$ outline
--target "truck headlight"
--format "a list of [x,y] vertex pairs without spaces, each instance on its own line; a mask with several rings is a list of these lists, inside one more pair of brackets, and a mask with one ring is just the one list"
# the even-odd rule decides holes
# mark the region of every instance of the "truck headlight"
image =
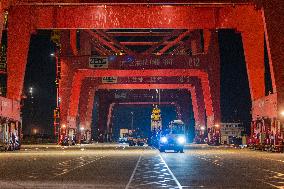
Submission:
[[161,140],[159,140],[163,143],[166,143],[168,141],[166,137],[161,137]]
[[178,143],[180,144],[184,144],[186,140],[185,141],[185,137],[178,137]]

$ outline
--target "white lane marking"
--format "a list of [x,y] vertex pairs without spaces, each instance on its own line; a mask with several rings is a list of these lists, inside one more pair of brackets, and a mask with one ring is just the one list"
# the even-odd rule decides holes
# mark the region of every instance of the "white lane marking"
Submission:
[[277,186],[268,182],[266,182],[260,179],[255,179],[258,180],[266,184],[278,189],[283,189],[283,187],[281,186]]
[[126,185],[125,189],[128,189],[134,177],[136,171],[141,160],[142,156],[142,154],[141,154],[137,162],[132,174],[127,185]]
[[93,160],[86,163],[84,163],[71,169],[65,171],[61,173],[57,174],[51,178],[57,178],[55,177],[61,176],[75,170],[90,164],[96,161],[104,158],[106,156],[101,156]]
[[179,182],[170,169],[167,164],[164,160],[160,154],[159,155],[162,161],[165,165],[172,177],[176,183],[179,189],[182,189],[182,187],[180,183]]

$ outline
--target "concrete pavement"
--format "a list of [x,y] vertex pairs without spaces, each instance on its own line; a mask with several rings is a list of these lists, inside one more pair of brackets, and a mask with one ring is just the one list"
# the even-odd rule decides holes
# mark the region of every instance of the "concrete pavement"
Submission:
[[149,147],[128,147],[127,145],[111,144],[94,144],[71,147],[63,147],[55,145],[34,145],[22,146],[22,151],[12,152],[0,153],[0,188],[108,188],[191,188],[284,188],[284,154],[251,151],[246,149],[239,149],[220,147],[209,147],[206,145],[190,145],[186,147],[185,153],[160,153],[156,150]]

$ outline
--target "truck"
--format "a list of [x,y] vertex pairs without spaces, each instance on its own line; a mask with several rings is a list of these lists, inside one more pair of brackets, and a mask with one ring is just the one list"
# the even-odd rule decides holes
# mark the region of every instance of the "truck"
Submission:
[[251,135],[247,140],[248,147],[253,149],[277,152],[284,152],[284,127],[282,123],[278,120],[276,119],[272,119],[265,117],[260,117],[257,119],[252,121],[251,128]]
[[15,150],[19,150],[20,148],[22,136],[22,129],[20,111],[20,102],[12,99],[5,98],[0,96],[0,151]]
[[128,137],[128,140],[127,140],[129,144],[129,146],[144,146],[145,142],[146,144],[146,139],[143,135],[142,131],[138,128],[135,130],[130,130]]
[[179,120],[174,120],[170,122],[167,128],[163,129],[160,133],[158,145],[158,148],[160,152],[164,152],[167,150],[173,150],[176,152],[178,152],[183,153],[184,149],[184,146],[186,142],[185,127],[183,121]]
[[129,130],[124,128],[120,129],[120,132],[119,143],[127,143],[128,142]]

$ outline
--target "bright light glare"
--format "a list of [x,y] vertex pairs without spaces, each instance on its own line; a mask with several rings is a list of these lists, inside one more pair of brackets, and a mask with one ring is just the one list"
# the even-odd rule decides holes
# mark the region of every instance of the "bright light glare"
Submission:
[[217,124],[214,126],[217,128],[219,128],[219,125]]
[[84,127],[81,127],[80,130],[83,131],[84,129]]
[[283,115],[284,117],[284,111],[283,111],[280,113],[282,117]]
[[203,126],[202,125],[200,129],[203,131],[205,130],[205,127]]
[[185,137],[179,137],[178,140],[179,144],[184,144],[185,142]]
[[162,143],[166,143],[167,142],[167,138],[166,137],[162,137],[161,140]]
[[54,57],[55,55],[55,53],[51,53],[50,56]]

